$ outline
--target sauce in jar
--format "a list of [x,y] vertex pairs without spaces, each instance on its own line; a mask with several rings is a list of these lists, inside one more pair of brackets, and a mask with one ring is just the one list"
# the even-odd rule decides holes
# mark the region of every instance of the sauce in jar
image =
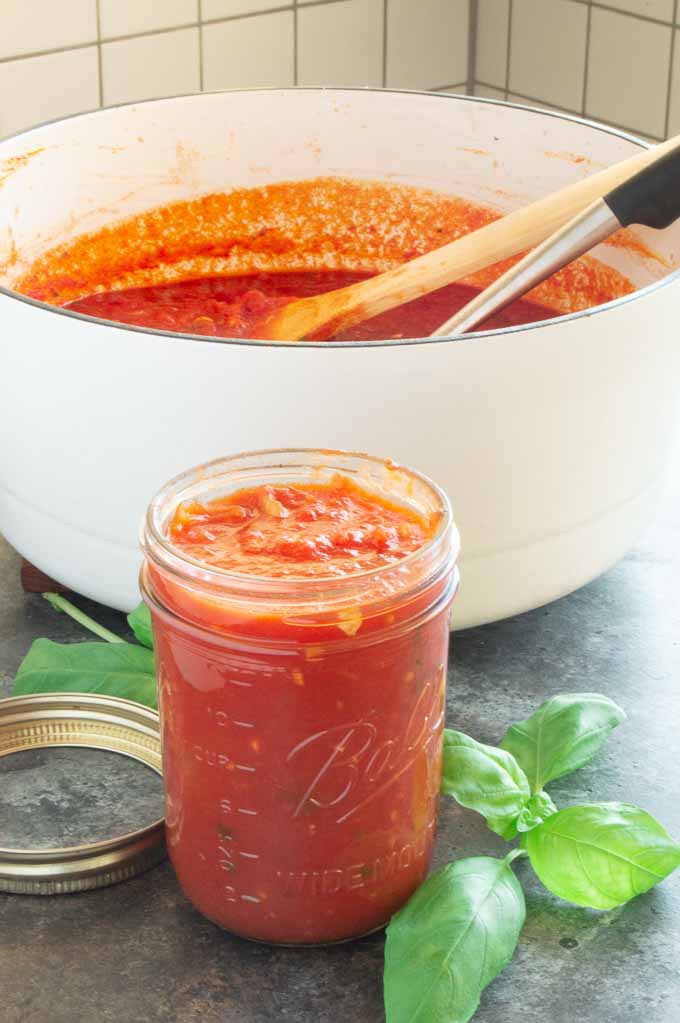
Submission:
[[441,738],[451,602],[457,583],[457,539],[446,497],[423,476],[378,459],[338,452],[288,451],[237,456],[192,471],[167,485],[151,503],[144,532],[143,592],[152,612],[160,695],[169,852],[182,887],[196,907],[220,925],[246,937],[282,943],[324,943],[355,937],[384,925],[426,877],[434,834],[441,766]]

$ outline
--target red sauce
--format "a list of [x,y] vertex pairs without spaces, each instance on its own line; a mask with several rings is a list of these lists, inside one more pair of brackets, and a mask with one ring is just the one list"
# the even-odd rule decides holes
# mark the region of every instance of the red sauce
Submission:
[[292,572],[300,592],[309,584],[346,582],[364,595],[347,606],[327,608],[320,594],[317,609],[296,617],[295,608],[278,605],[266,612],[244,608],[230,597],[186,586],[148,559],[146,577],[154,626],[162,721],[169,851],[181,885],[196,908],[228,930],[264,941],[302,943],[328,942],[359,935],[383,925],[426,877],[434,834],[441,769],[441,742],[453,564],[409,591],[406,576],[386,589],[355,588],[368,569],[399,571],[399,563],[429,542],[439,523],[375,495],[339,476],[328,483],[243,489],[215,502],[181,504],[167,530],[173,548],[208,565],[249,573],[254,580],[282,580]]
[[207,564],[243,574],[293,578],[343,576],[362,571],[369,571],[394,562],[421,547],[434,531],[435,523],[425,521],[412,510],[378,499],[346,477],[339,476],[331,483],[288,486],[263,486],[241,490],[205,505],[196,501],[179,507],[169,528],[169,536],[175,544],[192,557]]
[[[344,271],[317,271],[310,272],[263,274],[235,277],[214,277],[176,283],[93,294],[70,304],[67,308],[96,317],[137,326],[209,336],[245,338],[258,337],[258,327],[276,309],[294,299],[322,293],[367,279],[373,275]],[[377,340],[427,336],[476,295],[480,289],[464,284],[453,284],[338,333],[337,340]],[[560,314],[556,310],[533,301],[519,300],[486,321],[479,329],[494,329],[548,319]]]

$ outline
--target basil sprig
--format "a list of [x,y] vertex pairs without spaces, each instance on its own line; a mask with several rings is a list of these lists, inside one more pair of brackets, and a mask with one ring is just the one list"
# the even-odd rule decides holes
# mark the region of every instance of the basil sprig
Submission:
[[[499,747],[485,745],[458,731],[444,730],[442,791],[484,817],[490,829],[509,841],[520,835],[520,847],[512,849],[505,858],[479,857],[457,860],[431,876],[392,919],[387,928],[384,982],[387,1023],[466,1023],[476,1011],[482,991],[512,959],[526,915],[523,891],[510,865],[515,858],[527,856],[541,882],[557,896],[580,905],[604,910],[619,906],[656,885],[680,865],[680,847],[648,812],[623,803],[595,803],[558,810],[544,786],[590,761],[626,715],[613,701],[596,693],[554,696],[527,719],[509,727]],[[42,638],[34,642],[18,671],[14,694],[56,691],[97,692],[120,696],[156,707],[156,688],[151,621],[147,607],[140,605],[127,619],[140,645],[125,642],[58,595],[45,595],[55,607],[67,613],[106,642],[61,645]]]
[[461,805],[482,814],[491,830],[508,840],[521,836],[521,843],[502,860],[484,857],[458,860],[431,876],[392,920],[387,929],[384,982],[387,1023],[467,1023],[476,1010],[482,990],[512,958],[524,919],[524,897],[510,865],[513,858],[527,856],[541,882],[556,895],[579,905],[603,910],[615,908],[653,887],[680,865],[680,847],[651,815],[635,806],[619,803],[595,803],[558,810],[543,786],[587,763],[626,716],[614,702],[596,693],[554,696],[527,719],[509,727],[499,747],[485,745],[460,732],[444,730],[442,792],[453,796]]
[[18,669],[13,689],[15,696],[51,692],[73,692],[96,693],[122,697],[155,708],[157,707],[157,690],[150,617],[147,606],[140,604],[127,618],[135,635],[142,645],[127,642],[106,629],[60,595],[44,594],[53,607],[68,614],[82,625],[105,641],[62,644],[46,639],[35,640]]

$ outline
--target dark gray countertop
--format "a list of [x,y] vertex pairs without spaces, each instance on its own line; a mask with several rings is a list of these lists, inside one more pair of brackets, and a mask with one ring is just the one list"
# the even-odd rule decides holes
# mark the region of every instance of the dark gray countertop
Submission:
[[[49,897],[0,895],[0,1018],[3,1023],[244,1023],[379,1023],[383,1019],[381,984],[383,938],[379,933],[354,943],[317,950],[275,948],[249,943],[222,932],[187,905],[168,863],[117,887],[79,895]],[[560,691],[601,691],[621,702],[629,717],[594,764],[550,787],[560,805],[593,800],[620,800],[637,803],[657,816],[674,836],[680,836],[680,492],[676,486],[654,528],[625,560],[579,592],[535,612],[454,636],[448,702],[448,722],[484,741],[497,742],[509,722],[524,717],[546,698]],[[516,868],[527,889],[528,918],[513,964],[486,990],[475,1023],[640,1023],[677,1023],[680,1013],[680,874],[623,908],[602,914],[561,903],[543,890],[523,861]],[[47,636],[64,641],[84,638],[81,628],[20,588],[17,556],[0,541],[0,692],[9,693],[14,672],[34,637]],[[436,856],[438,864],[462,855],[497,854],[505,847],[475,816],[447,801],[443,803]],[[98,619],[120,631],[122,615],[94,607]],[[83,792],[73,793],[74,805],[83,805]]]

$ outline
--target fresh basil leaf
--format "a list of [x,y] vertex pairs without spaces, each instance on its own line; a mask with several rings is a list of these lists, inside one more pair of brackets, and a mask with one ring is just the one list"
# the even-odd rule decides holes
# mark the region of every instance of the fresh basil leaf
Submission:
[[492,831],[508,842],[513,841],[518,836],[517,823],[518,817],[505,818],[488,817],[486,821],[488,827]]
[[156,708],[157,696],[154,657],[151,651],[137,644],[85,642],[77,644],[59,644],[47,639],[39,639],[34,642],[19,668],[13,690],[14,695],[51,692],[81,692],[106,694],[131,700]]
[[147,605],[143,601],[127,616],[127,620],[137,640],[144,646],[150,649],[154,647],[150,611]]
[[596,693],[575,693],[556,696],[543,703],[534,714],[510,727],[499,745],[513,755],[528,777],[532,793],[538,793],[548,782],[575,770],[590,760],[605,742],[610,732],[626,718],[623,710],[609,698]]
[[512,754],[498,748],[485,745],[458,731],[445,728],[443,744],[443,769],[441,791],[454,797],[458,803],[483,815],[491,829],[505,838],[512,838],[517,834],[513,829],[514,821],[529,799],[530,793],[528,780]]
[[531,797],[516,819],[516,828],[518,833],[524,833],[529,831],[536,827],[549,817],[557,812],[557,808],[549,795],[546,792],[542,791]]
[[384,988],[387,1023],[466,1023],[477,1009],[482,991],[512,959],[525,918],[525,903],[522,889],[507,861],[487,857],[474,857],[451,863],[431,876],[392,919],[387,929],[385,952]]
[[559,811],[523,837],[523,846],[528,851],[532,865],[543,884],[559,897],[577,904],[598,909],[611,909],[650,889],[680,865],[680,847],[651,815],[635,806],[619,803],[601,803],[570,807]]

